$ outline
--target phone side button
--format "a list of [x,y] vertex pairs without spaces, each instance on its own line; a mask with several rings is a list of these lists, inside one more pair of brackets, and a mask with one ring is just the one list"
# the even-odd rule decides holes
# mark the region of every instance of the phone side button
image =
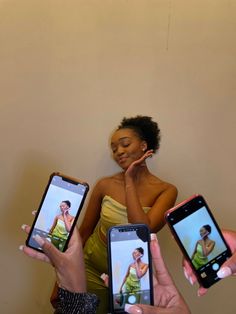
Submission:
[[212,266],[212,268],[215,272],[216,271],[219,269],[219,264],[218,263],[214,263]]

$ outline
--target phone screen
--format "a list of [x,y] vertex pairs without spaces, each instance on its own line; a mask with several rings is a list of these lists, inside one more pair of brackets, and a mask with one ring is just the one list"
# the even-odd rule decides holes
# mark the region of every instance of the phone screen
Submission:
[[191,264],[199,280],[203,286],[207,288],[219,280],[216,274],[220,267],[231,254],[230,250],[206,202],[202,196],[197,195],[179,205],[167,212],[166,219],[174,235],[184,254]]
[[130,225],[117,226],[110,228],[108,234],[109,275],[110,299],[111,313],[124,313],[124,307],[125,303],[132,304],[140,303],[145,304],[153,304],[152,287],[152,275],[150,257],[150,233],[148,228],[146,225],[140,224],[135,225],[129,224]]
[[64,251],[66,249],[69,239],[80,213],[89,188],[87,183],[80,182],[75,179],[72,179],[64,175],[55,173],[51,175],[42,199],[29,235],[26,241],[26,245],[37,250],[42,251],[42,250],[34,238],[36,234],[46,239],[55,245],[60,251]]

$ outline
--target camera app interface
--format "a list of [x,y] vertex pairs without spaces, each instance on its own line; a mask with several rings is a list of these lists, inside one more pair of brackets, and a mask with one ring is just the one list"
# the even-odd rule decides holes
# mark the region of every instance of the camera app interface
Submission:
[[51,242],[61,251],[63,251],[65,244],[70,232],[71,227],[80,207],[84,197],[86,191],[86,187],[84,185],[63,180],[63,178],[59,176],[53,176],[52,180],[50,184],[47,192],[42,204],[41,208],[29,240],[29,245],[34,248],[41,249],[37,243],[34,238],[36,234],[42,237],[47,238],[47,240]]
[[113,229],[110,236],[111,238],[111,254],[112,258],[111,262],[112,272],[113,309],[118,311],[124,309],[125,303],[132,304],[139,303],[146,304],[150,304],[150,287],[149,272],[148,249],[148,233],[144,233],[137,230]]
[[225,261],[227,252],[227,248],[218,231],[212,219],[205,206],[202,206],[197,210],[193,213],[182,220],[173,225],[174,228],[189,257],[191,260],[194,267],[200,274],[203,279],[210,273],[214,274],[219,268],[221,264]]

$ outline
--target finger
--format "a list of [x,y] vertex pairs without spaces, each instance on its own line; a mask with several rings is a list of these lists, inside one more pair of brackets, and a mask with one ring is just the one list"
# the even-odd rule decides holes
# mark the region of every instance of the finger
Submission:
[[47,256],[43,253],[39,252],[24,245],[21,245],[19,248],[19,249],[24,252],[23,253],[32,258],[42,261],[49,263],[50,263],[50,261]]
[[135,305],[125,304],[125,310],[127,313],[134,314],[167,314],[174,313],[174,310],[172,310],[169,308],[164,308],[147,305],[143,305],[139,304],[140,305]]
[[103,281],[106,287],[109,287],[109,276],[107,274],[103,273],[100,277]]
[[200,297],[206,294],[208,290],[208,289],[205,288],[200,286],[197,292],[198,296]]
[[226,241],[230,248],[232,253],[234,253],[236,250],[236,242],[235,240],[236,236],[236,232],[231,230],[222,230],[223,235]]
[[157,239],[156,234],[153,234],[152,232],[151,237],[151,245],[150,245],[152,257],[153,262],[157,278],[158,282],[163,285],[173,284],[173,282],[166,267],[163,259],[161,253],[159,245]]
[[197,282],[197,278],[193,271],[193,270],[189,263],[186,259],[183,259],[183,263],[182,261],[183,267],[184,275],[187,280],[188,280],[191,285],[195,284]]
[[217,276],[220,278],[225,278],[232,275],[236,273],[236,253],[234,253],[231,258],[230,258],[222,265],[220,269],[217,273]]
[[69,250],[71,246],[72,247],[76,246],[80,249],[82,249],[82,242],[81,237],[79,231],[77,227],[75,227],[72,233],[68,246],[68,250]]
[[28,235],[29,233],[31,229],[32,228],[28,225],[24,224],[21,226],[21,229],[27,233]]
[[60,264],[61,255],[62,253],[51,243],[44,238],[43,238],[38,235],[37,234],[34,238],[36,242],[40,245],[46,255],[54,266],[56,266]]
[[[125,312],[132,314],[142,314],[143,312],[141,307],[135,305],[125,304]],[[149,313],[151,313],[150,311]]]
[[33,217],[34,216],[37,214],[37,210],[33,210],[32,213]]

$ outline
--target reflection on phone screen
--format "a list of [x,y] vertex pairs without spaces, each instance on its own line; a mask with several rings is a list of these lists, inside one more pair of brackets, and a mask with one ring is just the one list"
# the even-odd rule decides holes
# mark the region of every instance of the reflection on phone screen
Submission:
[[75,218],[77,215],[86,192],[86,186],[82,184],[65,181],[61,176],[53,176],[52,180],[50,184],[43,200],[35,223],[33,227],[33,230],[28,241],[28,245],[32,247],[40,250],[40,247],[34,238],[37,234],[42,237],[53,243],[60,251],[64,250],[66,242],[70,233],[70,230]]

